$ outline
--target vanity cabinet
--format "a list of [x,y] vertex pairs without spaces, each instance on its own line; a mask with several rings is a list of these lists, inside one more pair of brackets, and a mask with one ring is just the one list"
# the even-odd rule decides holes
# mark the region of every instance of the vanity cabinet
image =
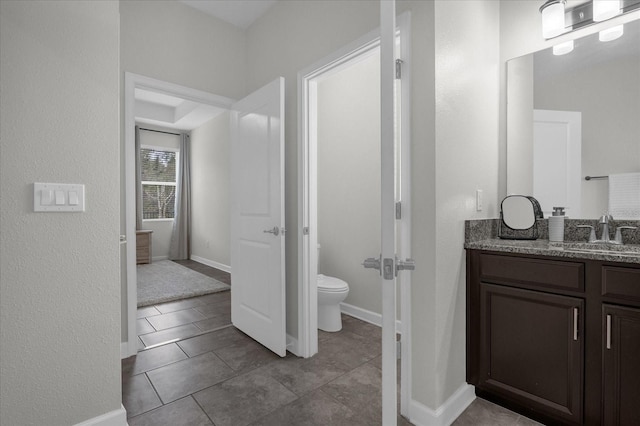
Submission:
[[603,268],[602,279],[602,295],[607,298],[607,303],[602,304],[603,357],[603,423],[607,425],[625,425],[640,424],[640,309],[633,307],[627,307],[623,304],[640,303],[640,269],[608,266]]
[[603,306],[604,345],[603,358],[603,397],[604,425],[635,425],[640,424],[640,309],[636,309],[607,304]]
[[577,423],[581,422],[583,373],[583,338],[578,334],[580,317],[584,304],[582,299],[504,286],[481,283],[481,294],[480,307],[481,313],[479,373],[479,387],[509,396],[532,408]]
[[506,253],[469,249],[467,253],[467,382],[476,387],[476,394],[546,424],[587,425],[640,425],[640,265]]

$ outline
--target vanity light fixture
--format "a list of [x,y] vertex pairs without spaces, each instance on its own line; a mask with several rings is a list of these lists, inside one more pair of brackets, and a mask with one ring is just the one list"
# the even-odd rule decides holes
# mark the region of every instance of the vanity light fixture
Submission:
[[567,31],[565,27],[565,6],[566,0],[547,0],[539,9],[542,16],[542,33],[544,38],[547,39],[555,37]]
[[606,42],[614,40],[622,36],[624,31],[624,25],[620,25],[603,30],[599,32],[599,40],[602,42]]
[[620,0],[593,0],[593,21],[597,22],[604,21],[611,18],[617,16],[620,12],[621,7]]
[[[640,0],[601,0],[583,1],[575,7],[567,7],[567,0],[546,0],[539,9],[541,14],[542,24],[542,31],[544,39],[550,39],[571,31],[579,29],[596,23],[601,22],[627,14],[631,12],[640,10]],[[615,39],[614,34],[622,35],[622,30],[602,30],[608,32],[604,35],[601,34],[601,39],[611,40]]]
[[574,48],[574,42],[573,40],[569,40],[569,41],[553,46],[553,54],[557,56],[566,54],[571,52]]

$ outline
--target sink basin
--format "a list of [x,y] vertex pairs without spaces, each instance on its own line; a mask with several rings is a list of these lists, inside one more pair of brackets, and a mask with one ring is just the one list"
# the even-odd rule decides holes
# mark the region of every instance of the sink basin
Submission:
[[570,242],[572,243],[563,243],[556,248],[569,252],[578,253],[606,254],[608,255],[637,257],[640,256],[640,246],[636,245],[621,245],[597,243],[598,244],[588,243]]

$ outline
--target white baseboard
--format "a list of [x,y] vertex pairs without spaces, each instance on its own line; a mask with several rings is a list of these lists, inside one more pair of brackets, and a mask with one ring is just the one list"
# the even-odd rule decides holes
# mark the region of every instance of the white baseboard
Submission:
[[433,410],[422,404],[412,399],[409,408],[409,419],[415,426],[448,426],[472,403],[475,398],[475,387],[464,383],[452,396],[448,398],[446,402],[437,409]]
[[297,356],[300,357],[301,352],[299,346],[298,340],[292,336],[288,334],[287,334],[286,338],[287,344],[287,351],[288,351]]
[[169,257],[167,256],[153,256],[152,258],[152,262],[162,261],[165,260],[169,260]]
[[[340,304],[341,308],[341,312],[345,314],[359,319],[372,324],[382,327],[382,315],[353,305],[348,304],[344,302]],[[396,320],[396,332],[401,333],[402,329],[400,320]]]
[[231,273],[231,268],[229,265],[225,265],[221,263],[194,255],[190,255],[190,259],[214,268],[221,270],[225,272]]
[[120,409],[115,410],[93,418],[77,424],[75,426],[128,426],[125,408],[121,405]]

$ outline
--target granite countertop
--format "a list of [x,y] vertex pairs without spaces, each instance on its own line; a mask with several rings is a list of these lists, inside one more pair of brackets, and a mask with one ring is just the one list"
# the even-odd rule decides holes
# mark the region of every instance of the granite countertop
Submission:
[[581,220],[567,220],[565,227],[565,242],[549,242],[546,220],[539,220],[540,238],[536,240],[519,240],[499,239],[497,230],[499,223],[499,219],[485,219],[483,220],[471,220],[465,221],[465,249],[472,249],[511,253],[526,254],[564,258],[585,259],[640,264],[640,221],[630,221],[619,225],[635,225],[639,228],[630,233],[626,233],[625,245],[603,244],[590,244],[586,242],[589,232],[576,227],[580,224],[593,224],[589,221]]
[[607,245],[597,246],[590,244],[570,242],[564,243],[549,242],[548,240],[506,240],[494,238],[464,243],[466,249],[473,249],[512,253],[527,254],[568,258],[598,260],[640,264],[640,245],[629,245],[621,246]]

